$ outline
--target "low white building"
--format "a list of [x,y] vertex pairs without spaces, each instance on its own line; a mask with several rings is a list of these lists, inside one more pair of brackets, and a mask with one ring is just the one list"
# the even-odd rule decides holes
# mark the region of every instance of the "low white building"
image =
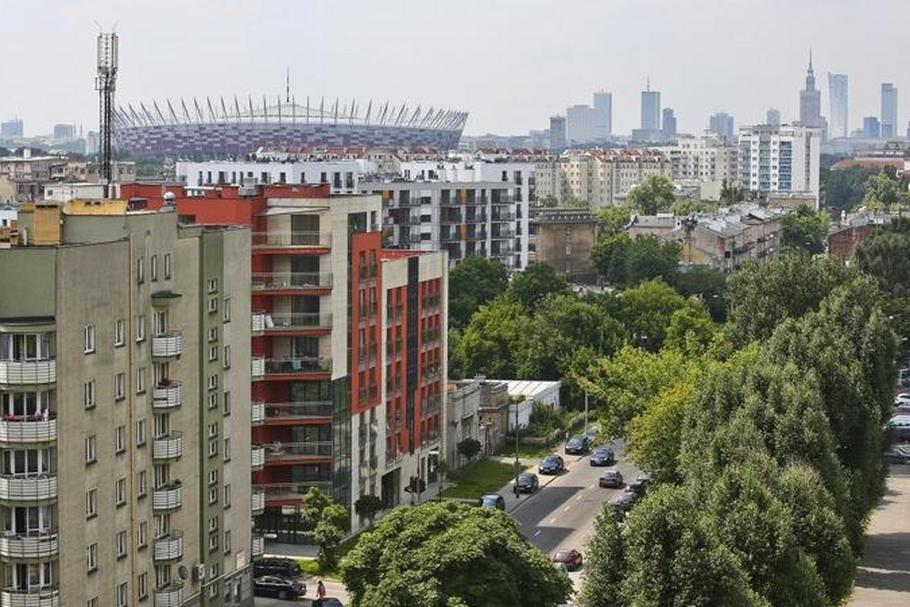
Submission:
[[259,184],[313,184],[330,183],[333,194],[352,194],[357,192],[360,177],[365,174],[377,172],[377,165],[373,161],[360,158],[329,160],[299,160],[294,157],[284,160],[275,159],[232,161],[182,162],[176,163],[176,176],[190,186],[244,185]]

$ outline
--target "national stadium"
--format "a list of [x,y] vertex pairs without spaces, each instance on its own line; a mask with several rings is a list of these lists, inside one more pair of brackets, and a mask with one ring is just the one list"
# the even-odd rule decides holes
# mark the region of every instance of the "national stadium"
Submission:
[[373,103],[359,104],[353,101],[341,105],[338,99],[327,105],[323,98],[317,103],[298,104],[290,96],[272,103],[247,97],[243,102],[235,96],[229,100],[223,98],[173,102],[169,100],[157,103],[120,106],[114,113],[114,148],[132,158],[199,160],[238,158],[262,148],[274,150],[293,150],[354,146],[403,149],[422,147],[443,150],[457,148],[468,114],[457,110],[400,106]]

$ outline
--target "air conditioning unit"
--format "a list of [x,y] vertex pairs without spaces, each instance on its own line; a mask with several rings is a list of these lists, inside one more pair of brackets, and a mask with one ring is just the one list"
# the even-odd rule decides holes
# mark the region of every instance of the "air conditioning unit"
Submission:
[[206,572],[206,567],[204,563],[201,563],[196,565],[193,569],[193,581],[204,581]]

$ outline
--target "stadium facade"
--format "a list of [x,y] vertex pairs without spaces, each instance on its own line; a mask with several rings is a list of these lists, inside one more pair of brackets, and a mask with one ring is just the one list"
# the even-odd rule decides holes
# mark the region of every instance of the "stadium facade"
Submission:
[[118,151],[135,158],[163,158],[193,160],[237,158],[260,149],[297,149],[356,146],[407,149],[421,147],[443,150],[457,147],[468,113],[449,109],[394,107],[369,102],[365,107],[353,101],[340,107],[338,99],[327,108],[324,99],[317,105],[295,103],[293,99],[268,104],[265,98],[258,104],[248,97],[244,104],[235,97],[229,102],[222,98],[213,101],[207,97],[202,105],[195,98],[190,108],[182,98],[176,106],[168,100],[161,105],[154,101],[150,109],[140,102],[138,109],[130,105],[118,108],[115,114],[114,146]]

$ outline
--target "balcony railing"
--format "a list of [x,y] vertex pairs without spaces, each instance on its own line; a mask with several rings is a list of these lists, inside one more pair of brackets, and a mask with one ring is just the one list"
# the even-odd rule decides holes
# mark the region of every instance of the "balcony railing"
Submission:
[[251,449],[251,467],[253,470],[257,470],[261,469],[264,465],[265,461],[265,451],[263,447],[257,445],[253,445]]
[[318,373],[331,372],[332,367],[331,358],[323,357],[300,357],[298,358],[270,359],[265,359],[265,374],[272,375],[307,373]]
[[251,402],[251,424],[256,425],[262,423],[265,415],[265,410],[264,403],[260,402]]
[[515,220],[516,216],[514,212],[501,212],[495,213],[491,216],[491,221],[495,223],[504,222],[510,222]]
[[17,559],[29,559],[48,558],[54,556],[58,553],[58,541],[56,531],[52,530],[23,534],[0,535],[0,556]]
[[154,409],[168,409],[178,407],[182,405],[183,397],[183,387],[181,383],[177,381],[166,381],[160,383],[153,388],[153,402],[152,404]]
[[48,420],[40,416],[31,418],[23,417],[8,417],[0,421],[0,443],[13,444],[23,444],[55,441],[57,437],[56,421],[51,413]]
[[266,501],[299,499],[308,492],[310,488],[315,487],[319,489],[324,493],[328,495],[332,494],[332,481],[315,481],[304,481],[293,483],[278,483],[258,484],[254,485],[254,489],[264,492]]
[[332,273],[308,272],[269,272],[267,273],[253,273],[252,278],[252,290],[298,290],[332,288]]
[[490,237],[495,240],[498,239],[510,239],[515,237],[514,230],[500,229],[497,234],[494,232]]
[[42,475],[30,477],[10,476],[0,476],[0,500],[17,502],[22,501],[35,501],[57,499],[57,477],[53,475]]
[[23,384],[24,385],[52,383],[56,381],[56,360],[20,361],[0,360],[0,384],[15,385]]
[[299,420],[318,418],[331,418],[333,414],[333,403],[330,399],[323,401],[304,401],[281,403],[272,403],[254,402],[252,406],[261,408],[263,417],[259,422],[275,422]]
[[154,607],[182,607],[184,603],[183,598],[183,586],[181,582],[174,581],[164,587],[154,591]]
[[278,231],[274,232],[252,232],[252,248],[327,248],[331,246],[331,233],[322,234],[317,231],[301,231],[281,232]]
[[262,512],[265,508],[266,502],[266,495],[264,490],[254,488],[251,493],[251,511],[254,513]]
[[253,356],[251,359],[251,376],[254,378],[262,378],[265,374],[265,358],[263,357]]
[[254,535],[251,539],[251,553],[254,558],[262,556],[264,552],[264,538],[259,535]]
[[60,603],[59,594],[59,590],[52,588],[42,588],[24,589],[8,587],[0,590],[0,607],[59,607]]
[[332,313],[289,313],[259,312],[252,315],[252,321],[251,330],[255,332],[271,332],[292,331],[306,329],[330,329],[332,325]]
[[331,441],[321,441],[319,442],[272,443],[274,444],[265,445],[265,461],[269,462],[312,457],[331,457],[333,444]]
[[183,533],[180,531],[173,531],[166,535],[155,539],[154,544],[154,561],[168,561],[180,559],[183,555]]
[[153,491],[153,510],[160,511],[173,510],[182,507],[182,485],[179,483],[172,483],[158,488]]
[[173,459],[181,457],[183,452],[183,436],[181,432],[171,432],[169,435],[153,439],[153,459]]
[[152,337],[152,356],[156,358],[172,358],[179,357],[182,353],[182,333],[174,331]]

